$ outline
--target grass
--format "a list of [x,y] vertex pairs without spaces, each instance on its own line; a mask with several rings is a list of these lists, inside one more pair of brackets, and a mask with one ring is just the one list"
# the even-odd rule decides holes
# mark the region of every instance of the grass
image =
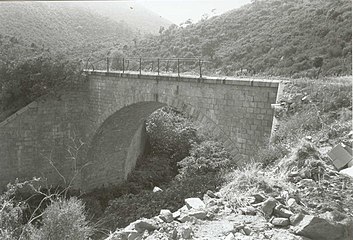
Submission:
[[248,164],[241,168],[239,168],[234,171],[226,176],[227,182],[221,189],[221,195],[230,203],[233,208],[241,207],[249,204],[250,197],[254,194],[259,193],[263,193],[267,195],[274,195],[279,194],[282,190],[286,190],[292,192],[294,188],[290,182],[287,182],[287,173],[282,169],[275,169],[271,171],[265,170],[262,167],[260,163],[255,163],[253,162]]

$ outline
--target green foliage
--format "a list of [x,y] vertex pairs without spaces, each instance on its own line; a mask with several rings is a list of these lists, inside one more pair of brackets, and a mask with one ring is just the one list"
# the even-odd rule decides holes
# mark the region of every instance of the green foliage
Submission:
[[315,57],[313,61],[313,66],[316,68],[321,68],[323,64],[323,58],[321,57]]
[[213,141],[209,141],[205,140],[199,144],[194,144],[190,152],[190,156],[187,157],[178,163],[180,175],[178,176],[181,178],[188,178],[194,175],[202,175],[207,174],[211,172],[218,172],[224,169],[229,169],[232,163],[230,154],[224,148],[220,143]]
[[146,122],[146,128],[151,146],[153,152],[157,154],[167,154],[168,156],[177,157],[177,161],[187,156],[191,147],[192,142],[198,141],[196,133],[196,129],[194,125],[186,118],[181,115],[171,108],[166,107],[158,110],[149,117]]
[[[352,27],[351,0],[338,1],[334,0],[323,1],[319,0],[308,1],[294,0],[268,0],[254,2],[240,8],[195,24],[190,24],[184,28],[175,28],[166,30],[159,36],[149,37],[139,42],[139,46],[134,49],[135,53],[145,56],[181,57],[191,53],[196,57],[211,58],[215,64],[209,64],[204,68],[214,72],[229,75],[254,74],[283,76],[306,77],[316,78],[318,66],[322,64],[321,75],[352,75],[352,68],[351,31]],[[321,63],[320,57],[313,66],[312,59],[319,55],[325,61]]]
[[67,87],[72,87],[79,83],[81,78],[80,63],[68,61],[62,55],[40,54],[42,55],[32,58],[24,59],[13,62],[0,62],[0,85],[1,89],[0,94],[0,101],[1,110],[4,111],[13,108],[14,104],[16,108],[23,107],[42,95]]
[[60,198],[54,201],[53,201],[51,205],[46,208],[43,214],[42,225],[39,230],[34,232],[32,235],[32,239],[45,240],[49,239],[58,240],[62,239],[73,240],[83,240],[88,239],[92,234],[92,229],[89,225],[89,223],[86,219],[85,214],[85,209],[84,205],[81,200],[75,198],[71,198],[68,200]]
[[9,240],[18,239],[22,232],[24,227],[22,222],[23,210],[24,204],[13,199],[15,193],[18,187],[22,186],[14,184],[9,184],[6,191],[0,195],[0,239]]

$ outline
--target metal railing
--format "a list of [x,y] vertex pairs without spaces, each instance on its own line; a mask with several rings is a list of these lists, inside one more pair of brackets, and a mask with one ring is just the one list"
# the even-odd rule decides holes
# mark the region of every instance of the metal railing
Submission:
[[178,77],[182,73],[188,72],[192,71],[192,74],[198,74],[200,78],[202,78],[204,69],[203,66],[211,62],[196,58],[147,58],[137,57],[117,58],[113,58],[107,57],[107,58],[94,61],[90,59],[87,60],[85,69],[93,71],[98,70],[106,70],[107,72],[114,71],[119,71],[123,73],[130,72],[138,72],[141,76],[142,72],[154,72],[158,75],[162,74],[163,72],[168,73],[177,73]]

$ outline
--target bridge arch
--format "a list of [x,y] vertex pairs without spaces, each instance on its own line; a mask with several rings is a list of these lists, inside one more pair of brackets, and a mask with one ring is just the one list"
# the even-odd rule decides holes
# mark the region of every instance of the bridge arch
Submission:
[[117,110],[111,114],[114,108],[109,108],[103,116],[108,116],[102,122],[91,138],[87,155],[87,167],[83,168],[81,184],[83,189],[92,189],[117,184],[125,181],[128,175],[134,168],[137,160],[139,156],[144,153],[146,140],[145,125],[145,120],[155,111],[165,106],[169,106],[179,111],[184,113],[195,121],[205,125],[209,131],[215,135],[222,132],[215,123],[191,106],[177,99],[170,99],[165,102],[155,101],[145,101],[132,103]]

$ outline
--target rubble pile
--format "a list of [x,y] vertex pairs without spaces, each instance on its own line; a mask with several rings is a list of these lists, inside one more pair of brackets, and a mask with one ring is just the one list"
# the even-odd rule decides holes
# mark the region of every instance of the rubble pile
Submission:
[[[303,240],[307,239],[334,240],[348,240],[353,238],[353,220],[347,215],[334,210],[326,212],[320,215],[314,215],[310,214],[305,205],[297,198],[291,196],[286,192],[281,193],[281,195],[274,197],[269,197],[261,193],[252,195],[252,203],[246,207],[232,208],[219,194],[209,191],[204,195],[203,200],[196,198],[191,198],[185,199],[185,205],[174,213],[166,209],[162,209],[159,215],[149,219],[141,219],[134,222],[122,229],[118,229],[105,240],[128,240],[177,239],[223,239],[227,240],[244,239],[252,240],[259,239],[293,239]],[[309,188],[312,181],[304,181],[300,184],[306,183]]]

